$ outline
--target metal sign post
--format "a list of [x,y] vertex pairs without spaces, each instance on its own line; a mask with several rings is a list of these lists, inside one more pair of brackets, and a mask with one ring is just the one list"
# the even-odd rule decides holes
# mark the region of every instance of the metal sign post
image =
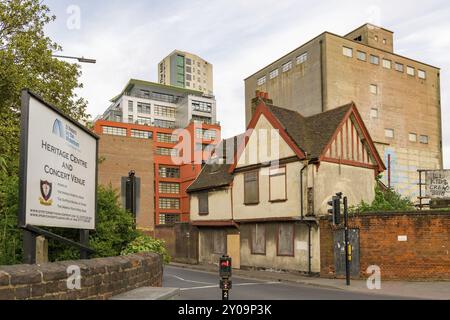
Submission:
[[348,216],[348,200],[345,196],[343,200],[344,204],[344,218],[345,238],[345,249],[346,269],[346,285],[350,287],[350,270],[351,254],[350,256],[351,250],[349,240]]
[[231,279],[232,275],[232,259],[228,256],[224,255],[224,256],[220,258],[219,267],[220,283],[220,287],[222,291],[222,300],[224,301],[228,301],[229,299],[229,292],[232,288],[232,283]]

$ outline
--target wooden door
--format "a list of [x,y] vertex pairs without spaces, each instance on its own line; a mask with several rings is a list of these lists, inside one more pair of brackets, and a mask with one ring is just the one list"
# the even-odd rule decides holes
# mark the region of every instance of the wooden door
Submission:
[[232,265],[233,269],[240,269],[240,235],[238,234],[231,234],[227,236],[227,253],[232,259]]

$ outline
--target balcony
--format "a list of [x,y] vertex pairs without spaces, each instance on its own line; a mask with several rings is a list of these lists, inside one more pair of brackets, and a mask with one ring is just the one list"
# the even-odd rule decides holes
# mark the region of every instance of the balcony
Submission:
[[123,96],[133,97],[150,100],[169,103],[174,104],[178,104],[181,99],[180,97],[171,96],[155,93],[146,94],[125,92]]

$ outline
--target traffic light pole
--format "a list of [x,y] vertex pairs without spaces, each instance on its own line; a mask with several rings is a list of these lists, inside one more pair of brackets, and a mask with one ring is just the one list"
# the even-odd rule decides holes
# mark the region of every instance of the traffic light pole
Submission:
[[345,252],[346,280],[346,285],[350,287],[350,250],[349,246],[350,246],[349,242],[349,238],[348,217],[348,200],[345,196],[343,200],[344,204],[344,218],[345,238]]

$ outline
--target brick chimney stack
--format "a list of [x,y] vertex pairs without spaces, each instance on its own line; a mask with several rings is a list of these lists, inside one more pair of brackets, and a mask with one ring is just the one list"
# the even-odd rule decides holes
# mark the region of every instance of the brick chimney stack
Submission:
[[269,94],[266,92],[264,92],[257,90],[255,95],[255,99],[254,97],[251,102],[252,104],[252,116],[255,112],[257,107],[260,103],[260,102],[264,102],[267,105],[273,105],[273,100],[269,99]]

